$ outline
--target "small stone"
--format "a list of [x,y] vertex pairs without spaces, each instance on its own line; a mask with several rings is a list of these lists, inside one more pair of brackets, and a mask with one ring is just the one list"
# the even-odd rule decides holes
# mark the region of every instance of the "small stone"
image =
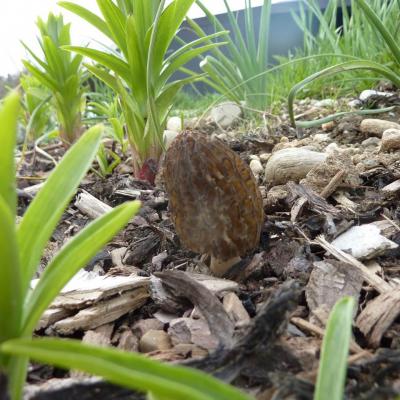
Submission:
[[145,335],[148,331],[153,330],[163,330],[164,325],[162,322],[155,318],[151,318],[147,319],[143,319],[138,321],[133,325],[132,330],[134,334],[140,338]]
[[324,134],[320,133],[321,134],[315,134],[314,136],[314,140],[318,142],[327,142],[331,140],[330,135],[325,133]]
[[246,324],[250,322],[250,317],[239,298],[236,294],[231,292],[224,296],[223,301],[223,306],[225,310],[235,323],[241,324]]
[[324,99],[316,102],[314,105],[316,107],[323,108],[327,108],[334,107],[337,103],[335,100],[331,99],[327,98],[329,99]]
[[271,153],[263,153],[259,155],[260,161],[263,162],[267,162],[271,156]]
[[359,99],[355,99],[350,101],[346,104],[351,108],[358,108],[362,105],[362,101],[359,100]]
[[325,149],[325,153],[327,153],[329,155],[333,154],[338,151],[340,151],[340,147],[336,144],[338,143],[332,142],[334,143],[330,143]]
[[379,138],[375,137],[371,137],[367,139],[363,141],[362,140],[361,146],[365,148],[372,147],[376,147],[380,145],[381,141]]
[[165,130],[164,133],[164,142],[167,150],[175,138],[179,135],[179,131],[167,130]]
[[371,259],[383,254],[388,250],[397,248],[398,245],[381,235],[380,230],[375,224],[366,224],[364,225],[356,226],[351,228],[336,238],[332,243],[332,245],[350,254],[357,259]]
[[249,158],[251,160],[255,160],[260,161],[260,160],[259,156],[255,155],[250,155]]
[[400,150],[400,129],[389,129],[385,131],[384,131],[382,136],[382,140],[380,149],[381,153],[383,151]]
[[170,117],[167,122],[167,131],[171,131],[176,132],[178,133],[182,131],[182,120],[180,117],[176,116],[172,117]]
[[378,97],[376,96],[383,97],[390,97],[394,94],[391,93],[383,92],[375,90],[365,90],[360,94],[359,99],[363,102],[367,102],[373,97]]
[[321,125],[322,130],[328,132],[328,131],[332,131],[335,126],[336,126],[336,122],[335,121],[331,121],[326,123],[325,123]]
[[365,119],[361,122],[360,127],[361,132],[365,134],[365,135],[382,137],[383,134],[386,130],[391,129],[400,129],[400,125],[394,122],[384,120],[376,119],[371,119],[367,118],[369,119]]
[[183,343],[192,343],[201,347],[209,350],[214,349],[218,346],[218,341],[211,333],[209,329],[208,325],[204,320],[200,319],[195,320],[190,318],[178,318],[170,323],[170,328],[169,326],[168,332],[171,338],[173,344],[176,345]]
[[171,340],[168,334],[161,330],[150,330],[144,334],[139,343],[139,348],[140,352],[144,353],[148,353],[154,351],[164,351],[172,348]]
[[225,141],[228,140],[228,135],[225,133],[220,133],[222,134],[218,134],[216,137],[220,140],[221,140]]
[[305,177],[310,170],[317,165],[325,161],[326,157],[326,154],[312,151],[304,148],[287,148],[274,153],[268,161],[265,170],[265,177],[267,182],[272,185],[286,184],[289,181],[298,181]]
[[250,168],[255,176],[258,177],[261,172],[263,171],[263,167],[260,161],[259,160],[255,160],[253,159],[250,163]]
[[122,332],[119,339],[118,348],[130,352],[137,352],[139,348],[139,341],[137,337],[133,334],[131,330],[127,329]]
[[211,109],[210,114],[211,120],[221,127],[221,128],[226,129],[230,127],[240,118],[242,114],[242,110],[236,103],[232,102],[226,102],[219,104]]

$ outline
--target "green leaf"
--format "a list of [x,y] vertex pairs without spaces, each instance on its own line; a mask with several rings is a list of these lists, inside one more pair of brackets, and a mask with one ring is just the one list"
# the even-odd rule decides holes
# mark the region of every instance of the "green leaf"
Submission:
[[332,310],[328,320],[326,331],[323,341],[322,347],[321,358],[316,387],[314,396],[314,400],[325,400],[328,398],[331,400],[342,400],[344,397],[344,390],[347,368],[347,359],[349,351],[353,314],[355,303],[353,297],[345,297],[338,301]]
[[83,56],[88,57],[110,69],[125,80],[128,81],[130,80],[130,72],[129,65],[121,59],[111,54],[109,54],[99,50],[76,46],[63,46],[64,49],[78,53]]
[[59,1],[58,5],[80,17],[95,27],[107,37],[112,38],[110,31],[105,21],[98,17],[98,16],[87,9],[77,4],[71,2],[65,1]]
[[88,130],[65,155],[60,163],[53,171],[40,191],[36,196],[28,208],[19,226],[17,232],[22,272],[23,290],[24,294],[28,288],[30,281],[35,272],[40,260],[41,255],[55,227],[82,179],[88,170],[97,151],[100,141],[103,129],[100,125]]
[[356,0],[356,2],[363,10],[366,16],[375,29],[382,35],[386,44],[391,51],[395,59],[398,66],[400,66],[400,46],[397,44],[399,39],[395,39],[384,25],[377,15],[369,5],[363,0]]
[[0,141],[1,145],[0,160],[0,196],[2,196],[10,211],[11,215],[15,215],[16,209],[15,171],[14,154],[17,132],[17,124],[20,108],[20,98],[17,92],[12,91],[5,99],[0,108]]
[[26,335],[30,335],[34,329],[42,314],[51,303],[61,290],[76,273],[90,261],[123,226],[135,215],[140,207],[140,202],[136,201],[120,205],[101,217],[92,222],[75,236],[63,247],[46,268],[34,290],[30,293],[25,304],[23,323],[24,324],[23,331]]
[[[21,293],[21,284],[20,267],[17,243],[14,217],[9,206],[1,195],[0,198],[0,258],[1,262],[0,273],[0,343],[6,340],[17,336],[20,328],[21,308],[22,304]],[[0,367],[2,363],[2,358],[0,355]]]
[[25,339],[9,340],[1,346],[1,350],[6,353],[16,355],[26,355],[37,361],[52,364],[63,368],[78,369],[92,374],[101,376],[111,382],[128,388],[145,392],[150,391],[157,396],[165,397],[176,400],[250,400],[250,397],[233,388],[202,372],[182,367],[159,363],[139,354],[126,352],[109,348],[86,345],[74,340],[46,339],[29,340]]

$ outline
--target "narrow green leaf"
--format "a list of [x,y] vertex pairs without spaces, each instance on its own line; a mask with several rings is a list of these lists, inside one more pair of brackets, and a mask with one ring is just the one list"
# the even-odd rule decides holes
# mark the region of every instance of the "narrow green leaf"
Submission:
[[0,154],[0,196],[2,196],[10,211],[11,215],[15,215],[16,209],[15,171],[14,155],[17,133],[17,124],[20,108],[20,98],[17,92],[12,91],[5,99],[0,108],[0,142],[2,148]]
[[65,1],[59,1],[58,5],[80,17],[96,28],[106,36],[112,38],[110,31],[105,21],[87,9],[77,4],[71,2]]
[[28,208],[18,228],[17,232],[22,272],[23,288],[23,294],[28,289],[30,281],[36,270],[43,250],[61,216],[75,192],[77,187],[89,168],[96,154],[100,141],[103,129],[100,125],[88,130],[70,149],[65,155],[60,163],[51,174],[47,180],[44,186],[36,196]]
[[92,259],[105,245],[137,212],[140,207],[140,202],[136,201],[123,204],[115,208],[103,216],[92,222],[68,242],[57,254],[46,268],[34,290],[30,294],[25,303],[25,307],[23,321],[23,331],[26,335],[30,335],[34,329],[42,314],[47,308],[62,289],[74,275]]
[[73,46],[63,46],[64,49],[78,53],[83,56],[88,57],[110,69],[125,80],[128,81],[130,80],[130,72],[129,65],[121,59],[111,54],[106,53],[102,51],[85,47]]
[[314,400],[325,400],[328,398],[331,400],[343,400],[344,396],[344,389],[347,370],[347,360],[351,336],[351,330],[355,300],[351,297],[345,297],[338,301],[332,310],[328,320],[325,336],[323,340],[321,358],[316,387],[314,396]]
[[398,39],[396,40],[391,34],[376,14],[373,10],[367,3],[365,0],[356,0],[356,2],[363,10],[366,16],[375,29],[382,35],[386,44],[391,51],[395,59],[398,66],[400,66],[400,47],[398,44]]
[[176,400],[250,400],[249,396],[232,387],[221,382],[205,373],[187,368],[160,363],[138,354],[125,352],[110,348],[90,346],[74,340],[46,339],[29,340],[25,339],[7,341],[1,346],[1,350],[9,354],[20,355],[26,355],[38,361],[55,365],[64,368],[78,369],[92,374],[101,376],[113,383],[143,392],[150,391],[155,394]]
[[[17,336],[20,328],[21,308],[22,304],[21,289],[21,281],[20,266],[17,243],[14,217],[9,206],[1,195],[0,198],[0,258],[1,262],[0,271],[0,343],[6,340]],[[0,354],[0,367],[2,359]]]
[[291,88],[288,97],[288,107],[289,115],[292,125],[296,127],[296,123],[294,113],[294,100],[297,92],[311,82],[317,79],[344,72],[356,70],[370,70],[379,74],[387,78],[400,87],[400,76],[395,74],[392,70],[384,66],[374,62],[366,60],[356,60],[354,61],[350,61],[335,65],[322,70],[306,78]]

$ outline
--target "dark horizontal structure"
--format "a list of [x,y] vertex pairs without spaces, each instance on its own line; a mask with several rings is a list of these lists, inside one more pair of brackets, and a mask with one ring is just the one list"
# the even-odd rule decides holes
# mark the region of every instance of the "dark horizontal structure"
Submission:
[[[272,4],[271,13],[268,54],[271,63],[274,63],[274,56],[279,55],[287,56],[290,51],[303,45],[303,33],[293,19],[292,13],[298,11],[301,3],[307,7],[307,1],[301,0],[288,0],[286,1]],[[214,26],[207,17],[193,19],[207,34],[215,33]],[[197,38],[185,21],[179,35],[186,43]],[[255,24],[255,32],[258,32],[262,6],[253,7],[253,12]],[[228,15],[225,13],[216,15],[216,16],[224,27],[230,31],[230,25]],[[244,10],[234,11],[243,33],[244,31]],[[200,72],[199,59],[195,59],[186,66],[194,71]],[[202,92],[211,91],[213,90],[202,83],[197,83],[196,88]],[[329,0],[319,0],[322,11],[328,5]],[[180,48],[180,43],[175,42],[170,50]],[[316,31],[319,23],[315,20],[315,29]],[[338,24],[340,24],[341,15],[338,15]],[[182,78],[184,74],[176,76]],[[347,4],[350,4],[350,0],[347,0]]]

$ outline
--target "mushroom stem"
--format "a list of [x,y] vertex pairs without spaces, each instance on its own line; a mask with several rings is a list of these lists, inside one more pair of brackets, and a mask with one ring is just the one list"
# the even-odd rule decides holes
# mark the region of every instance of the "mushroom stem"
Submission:
[[225,261],[222,261],[212,256],[211,255],[210,269],[211,271],[215,276],[220,277],[224,275],[234,264],[238,263],[241,259],[239,256],[237,256]]

